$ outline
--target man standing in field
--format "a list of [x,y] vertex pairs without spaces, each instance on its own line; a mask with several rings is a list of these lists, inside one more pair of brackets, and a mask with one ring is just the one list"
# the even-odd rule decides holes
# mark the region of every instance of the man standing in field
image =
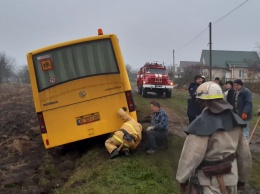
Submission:
[[194,193],[215,194],[238,194],[237,189],[244,189],[244,185],[248,181],[252,164],[252,159],[249,147],[243,134],[243,128],[246,124],[240,117],[233,112],[233,108],[228,102],[224,100],[222,90],[219,85],[213,82],[205,82],[198,87],[197,92],[197,97],[205,107],[203,111],[188,127],[185,131],[189,134],[186,139],[184,144],[178,166],[176,177],[180,184],[181,193],[193,193],[192,191],[197,191]]
[[243,86],[243,84],[242,80],[238,79],[234,81],[234,88],[236,91],[234,96],[235,106],[234,108],[236,113],[245,121],[247,125],[244,128],[244,135],[248,141],[249,137],[250,129],[249,123],[252,118],[252,95],[251,91],[247,88]]
[[203,80],[201,75],[196,75],[194,78],[194,82],[192,83],[190,83],[188,90],[189,91],[188,104],[187,111],[187,115],[189,119],[189,123],[191,123],[202,111],[202,109],[198,102],[197,103],[196,96],[196,89],[199,87]]
[[160,108],[160,104],[156,101],[151,101],[150,106],[151,110],[153,113],[153,115],[151,121],[151,126],[149,126],[146,130],[146,132],[148,140],[146,147],[147,149],[146,153],[149,154],[153,154],[157,151],[158,147],[160,147],[164,149],[167,149],[168,145],[167,141],[168,131],[168,116],[165,112],[165,111]]

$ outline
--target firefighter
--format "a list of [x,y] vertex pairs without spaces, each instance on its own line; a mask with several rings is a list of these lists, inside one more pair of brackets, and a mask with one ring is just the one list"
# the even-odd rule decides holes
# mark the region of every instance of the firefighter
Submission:
[[111,159],[116,157],[120,155],[121,152],[124,156],[129,156],[129,149],[133,150],[137,148],[137,147],[141,141],[142,135],[141,136],[142,131],[142,127],[140,123],[136,122],[126,111],[126,109],[122,109],[120,108],[117,113],[120,118],[124,121],[124,123],[119,130],[114,133],[113,136],[106,140],[105,144],[106,148],[110,154]]
[[252,160],[250,150],[246,140],[243,134],[243,128],[246,123],[237,115],[232,111],[233,107],[228,102],[224,100],[222,90],[219,85],[213,82],[205,82],[199,86],[196,92],[198,101],[205,106],[204,107],[203,112],[189,125],[185,131],[189,134],[185,141],[179,161],[176,177],[180,184],[181,193],[192,193],[194,189],[199,193],[209,194],[218,193],[227,194],[225,193],[233,194],[237,193],[237,188],[244,189],[244,185],[248,180],[252,164]]
[[201,85],[202,81],[203,80],[201,75],[197,75],[194,77],[194,81],[192,84],[191,82],[188,89],[189,93],[188,102],[187,111],[187,115],[189,119],[189,123],[191,123],[202,111],[202,109],[198,102],[196,100],[196,92],[197,88]]

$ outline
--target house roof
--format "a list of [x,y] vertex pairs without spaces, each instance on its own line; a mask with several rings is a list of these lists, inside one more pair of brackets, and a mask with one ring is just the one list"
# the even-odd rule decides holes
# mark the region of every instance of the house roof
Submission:
[[194,61],[180,61],[180,68],[183,68],[191,66],[195,66],[200,64],[200,62]]
[[[212,65],[213,67],[226,68],[229,66],[235,66],[244,67],[248,67],[249,65],[249,60],[252,64],[252,62],[257,62],[260,66],[260,61],[259,57],[255,51],[234,51],[216,50],[212,50]],[[203,64],[207,66],[209,66],[210,62],[209,61],[209,50],[202,50],[200,61],[202,65]]]

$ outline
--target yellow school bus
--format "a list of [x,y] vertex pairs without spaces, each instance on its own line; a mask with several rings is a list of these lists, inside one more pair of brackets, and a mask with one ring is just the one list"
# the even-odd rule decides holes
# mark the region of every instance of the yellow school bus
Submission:
[[109,133],[119,129],[122,124],[122,120],[118,116],[116,111],[124,106],[133,118],[137,119],[135,107],[133,99],[129,80],[121,52],[118,37],[114,34],[103,34],[102,29],[98,29],[98,35],[90,37],[69,41],[45,47],[28,53],[27,57],[34,103],[39,122],[45,148],[49,148]]

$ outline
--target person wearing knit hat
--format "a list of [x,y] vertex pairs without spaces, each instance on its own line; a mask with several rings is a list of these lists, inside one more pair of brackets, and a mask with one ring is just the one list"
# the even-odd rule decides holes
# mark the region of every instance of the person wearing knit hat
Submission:
[[202,108],[200,104],[197,102],[196,97],[196,91],[197,89],[201,84],[203,80],[201,75],[196,75],[194,78],[194,82],[190,84],[188,88],[189,94],[188,100],[187,115],[189,119],[189,123],[190,123],[202,112]]
[[235,112],[247,123],[247,125],[244,129],[244,135],[248,141],[249,137],[250,130],[249,126],[249,123],[252,117],[252,93],[248,88],[244,87],[243,81],[241,79],[237,79],[235,80],[234,81],[234,88],[236,91],[234,95],[234,103],[235,101],[234,108]]
[[243,83],[241,79],[236,79],[234,82],[234,83],[239,85],[242,86],[243,86]]
[[195,83],[197,79],[202,78],[202,76],[201,75],[197,75],[194,77],[194,81]]

